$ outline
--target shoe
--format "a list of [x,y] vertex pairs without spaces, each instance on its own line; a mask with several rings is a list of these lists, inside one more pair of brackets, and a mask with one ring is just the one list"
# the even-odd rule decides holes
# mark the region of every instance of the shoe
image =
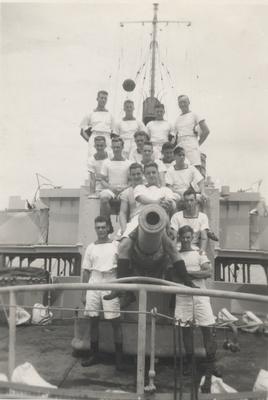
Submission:
[[122,309],[126,308],[132,303],[136,301],[136,297],[133,292],[125,292],[121,298],[120,301],[120,306]]
[[91,354],[90,350],[81,350],[73,349],[72,353],[72,357],[77,358],[84,358],[84,359],[89,357]]
[[219,241],[218,237],[215,235],[215,233],[209,230],[207,232],[207,237],[212,240],[215,241]]
[[96,354],[92,354],[90,357],[81,361],[81,366],[84,367],[88,367],[99,363],[100,361],[99,356]]

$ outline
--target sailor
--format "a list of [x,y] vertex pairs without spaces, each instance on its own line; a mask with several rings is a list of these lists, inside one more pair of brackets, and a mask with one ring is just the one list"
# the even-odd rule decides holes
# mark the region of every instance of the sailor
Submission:
[[164,104],[159,103],[155,105],[155,120],[150,121],[146,126],[147,132],[149,136],[151,142],[153,143],[154,149],[158,150],[159,154],[161,152],[162,146],[165,142],[169,141],[173,144],[175,144],[175,136],[172,128],[172,124],[165,120],[164,119],[165,109]]
[[194,190],[190,188],[184,192],[183,196],[183,200],[185,209],[177,212],[171,217],[170,226],[175,233],[176,239],[180,228],[184,226],[190,226],[193,231],[193,236],[191,244],[195,250],[199,250],[200,254],[205,254],[207,246],[208,237],[207,236],[207,232],[209,229],[209,224],[207,215],[199,211],[199,208],[197,202],[196,194]]
[[[196,166],[201,171],[201,154],[199,146],[204,142],[209,134],[209,130],[204,118],[200,118],[196,113],[192,112],[189,108],[190,102],[188,96],[184,95],[180,95],[178,98],[178,105],[182,113],[177,117],[174,127],[174,132],[177,136],[177,141],[178,145],[184,148],[186,156],[192,165]],[[198,134],[198,130],[200,130],[200,134]]]
[[[82,291],[82,302],[85,306],[85,316],[90,317],[90,337],[91,343],[90,356],[86,359],[82,360],[81,365],[87,367],[99,362],[99,321],[100,309],[103,309],[105,319],[110,320],[113,330],[113,337],[115,345],[115,354],[116,368],[122,371],[122,354],[123,344],[122,330],[120,322],[120,304],[118,296],[109,301],[105,300],[104,296],[111,293],[110,291],[92,290]],[[86,250],[82,265],[83,274],[82,278],[82,282],[87,283],[101,283],[109,281],[116,278],[117,261],[118,253],[118,242],[110,240],[108,236],[108,224],[104,217],[99,216],[95,218],[95,229],[97,236],[97,240],[89,245]]]
[[170,167],[167,172],[165,176],[166,185],[172,189],[177,195],[178,199],[182,199],[183,194],[189,187],[193,187],[195,190],[200,192],[200,200],[206,201],[207,197],[205,193],[204,186],[204,179],[200,172],[194,167],[196,166],[186,164],[185,159],[185,151],[181,146],[177,146],[174,151],[175,162],[176,161],[175,165]]
[[165,176],[166,168],[162,161],[161,161],[158,156],[155,160],[154,158],[154,154],[155,154],[152,142],[148,141],[145,141],[142,150],[142,157],[141,162],[140,162],[144,169],[145,171],[145,166],[152,163],[153,162],[157,165],[158,169],[159,183],[161,186],[165,186]]
[[161,152],[161,159],[164,164],[166,167],[166,169],[170,168],[170,167],[175,165],[174,148],[174,144],[173,146],[170,142],[166,142],[162,145]]
[[111,210],[112,212],[111,206],[113,202],[115,207],[120,205],[120,196],[122,191],[128,186],[130,161],[125,159],[122,154],[124,143],[121,137],[116,137],[112,139],[112,146],[113,156],[111,159],[107,159],[103,162],[101,170],[101,182],[103,189],[100,193],[100,215],[105,216],[110,224],[110,234],[114,231],[110,220]]
[[102,166],[104,160],[108,159],[108,154],[106,151],[106,140],[104,136],[95,136],[94,139],[94,146],[96,150],[96,153],[88,159],[88,164],[89,179],[90,193],[94,193],[99,194],[100,192],[103,188],[101,184],[101,176],[100,174]]
[[[211,377],[212,373],[215,368],[216,350],[217,346],[212,327],[215,321],[209,297],[201,296],[196,296],[176,295],[175,316],[176,320],[182,324],[183,341],[186,355],[186,363],[184,366],[184,375],[190,374],[192,366],[193,350],[193,345],[192,330],[188,325],[193,323],[200,326],[207,358],[207,365],[205,382],[202,391],[205,392],[210,392]],[[210,278],[212,273],[212,267],[206,255],[200,255],[198,251],[194,250],[191,245],[194,235],[193,229],[186,225],[179,229],[179,237],[181,244],[180,255],[184,261],[188,273],[192,278],[195,285],[202,289],[206,289],[206,279]]]
[[100,90],[97,95],[97,108],[92,112],[84,117],[80,125],[80,134],[88,143],[88,156],[92,156],[94,153],[94,136],[101,135],[105,137],[108,153],[111,153],[111,135],[114,131],[114,121],[112,116],[110,112],[105,108],[108,98],[108,91]]
[[[144,144],[144,143],[149,141],[149,139],[148,134],[144,131],[138,131],[134,133],[134,139],[136,146],[136,148],[132,148],[132,149],[129,156],[130,161],[137,163],[141,163],[142,157],[142,152]],[[154,160],[159,158],[161,153],[153,151],[152,159]]]
[[[143,185],[137,185],[134,189],[134,199],[140,204],[135,215],[128,224],[120,242],[119,250],[118,269],[118,278],[132,275],[135,270],[140,275],[154,276],[160,278],[167,267],[167,255],[172,263],[172,270],[176,281],[195,288],[186,272],[184,264],[176,249],[176,245],[168,236],[165,229],[161,238],[162,240],[161,248],[158,249],[156,254],[142,254],[137,247],[137,232],[139,215],[146,205],[151,204],[157,204],[164,208],[166,212],[166,221],[167,227],[169,220],[168,215],[174,211],[176,206],[173,193],[168,187],[159,187],[158,168],[156,163],[152,163],[145,166],[145,176],[148,183],[147,186]],[[122,307],[125,307],[136,299],[132,292],[127,292],[124,296]],[[113,298],[119,294],[115,291],[105,297],[107,300]]]
[[128,221],[132,219],[136,214],[138,212],[139,206],[134,197],[134,188],[138,185],[143,184],[143,169],[141,165],[137,163],[132,163],[129,168],[129,173],[131,185],[122,192],[120,197],[121,201],[120,208],[119,219],[121,234],[125,231]]
[[122,120],[115,125],[115,131],[124,141],[124,146],[123,155],[128,159],[131,151],[134,146],[134,133],[138,131],[144,131],[145,129],[143,122],[136,120],[133,114],[134,110],[134,102],[131,100],[126,100],[124,103],[124,109],[125,115]]

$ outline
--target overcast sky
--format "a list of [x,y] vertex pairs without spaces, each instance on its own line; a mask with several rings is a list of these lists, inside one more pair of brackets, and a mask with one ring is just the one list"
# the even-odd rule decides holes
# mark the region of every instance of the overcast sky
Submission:
[[[5,3],[1,3],[1,47],[2,107],[0,153],[1,159],[1,178],[0,209],[7,207],[9,195],[19,195],[32,201],[37,185],[35,173],[39,173],[50,179],[54,184],[66,187],[80,187],[86,178],[86,144],[79,135],[79,123],[84,115],[95,107],[97,89],[107,89],[110,94],[108,108],[119,118],[122,104],[126,97],[121,88],[122,80],[129,77],[134,78],[146,54],[150,37],[146,25],[128,25],[120,29],[119,20],[148,20],[152,18],[152,5],[150,1],[127,1],[123,2],[107,1],[103,2]],[[163,84],[157,92],[168,108],[167,117],[173,123],[177,114],[176,95],[183,93],[189,94],[191,101],[191,109],[205,118],[212,133],[203,147],[208,159],[208,174],[212,176],[217,184],[230,185],[232,190],[245,189],[262,178],[261,192],[268,199],[268,126],[267,117],[268,95],[268,1],[188,1],[159,2],[159,19],[191,19],[192,26],[164,25],[159,33],[159,52],[161,56]],[[138,100],[141,91],[137,90],[132,96],[136,101],[137,115],[141,110]]]

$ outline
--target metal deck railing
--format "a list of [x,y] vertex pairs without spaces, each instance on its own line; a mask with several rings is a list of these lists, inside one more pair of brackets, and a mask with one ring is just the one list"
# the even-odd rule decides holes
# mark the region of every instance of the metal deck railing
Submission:
[[[14,391],[25,392],[30,396],[35,390],[35,395],[45,393],[51,398],[73,398],[77,399],[81,398],[96,399],[145,399],[145,398],[166,400],[171,399],[175,400],[179,398],[184,400],[188,398],[193,400],[200,399],[260,399],[265,399],[267,394],[264,392],[255,392],[224,394],[199,394],[194,391],[189,395],[180,392],[177,398],[177,389],[171,394],[151,394],[149,395],[145,393],[145,352],[146,334],[147,302],[147,294],[151,292],[160,293],[187,295],[206,296],[230,299],[248,300],[257,302],[268,303],[268,297],[261,295],[205,289],[192,289],[175,283],[154,278],[139,277],[125,278],[104,283],[84,284],[86,283],[68,284],[43,284],[16,286],[0,287],[0,294],[9,293],[9,344],[8,367],[9,377],[10,381],[15,365],[16,322],[16,309],[17,305],[16,298],[17,293],[27,291],[49,291],[66,290],[70,291],[79,290],[106,290],[135,291],[139,293],[138,321],[137,356],[137,378],[136,393],[116,394],[117,397],[113,397],[113,393],[97,392],[76,393],[72,392],[68,394],[66,390],[31,387],[8,382],[8,387]],[[150,366],[151,374],[149,384],[153,385],[154,372],[155,328],[155,317],[158,312],[152,312],[151,341],[151,362]],[[0,387],[6,387],[7,383],[0,382]],[[125,283],[133,280],[136,283]]]

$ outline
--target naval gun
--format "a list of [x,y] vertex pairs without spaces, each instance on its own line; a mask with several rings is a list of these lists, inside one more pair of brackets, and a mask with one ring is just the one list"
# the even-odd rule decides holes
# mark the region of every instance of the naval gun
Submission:
[[[166,210],[169,211],[170,206],[169,201],[163,201],[161,206],[156,204],[152,204],[145,206],[139,215],[137,228],[132,231],[129,236],[123,239],[119,249],[118,267],[117,270],[118,278],[129,277],[134,275],[158,278],[166,277],[167,269],[169,270],[169,278],[176,282],[184,284],[191,287],[195,287],[190,278],[187,272],[185,264],[176,247],[176,244],[169,237],[166,230],[169,220]],[[106,299],[114,297],[108,295]]]
[[141,276],[162,277],[165,268],[168,261],[167,259],[168,253],[167,245],[170,239],[167,237],[166,228],[168,224],[168,216],[164,209],[160,205],[154,204],[149,205],[145,206],[139,216],[139,224],[135,231],[131,233],[129,237],[132,241],[132,244],[130,252],[130,258],[132,269],[134,273]]

